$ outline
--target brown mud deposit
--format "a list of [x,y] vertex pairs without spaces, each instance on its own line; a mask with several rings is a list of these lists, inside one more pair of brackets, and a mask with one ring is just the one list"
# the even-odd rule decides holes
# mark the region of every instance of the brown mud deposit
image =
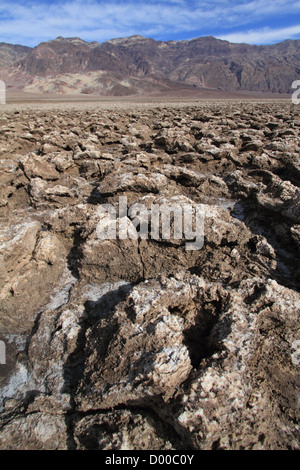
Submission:
[[[55,105],[7,105],[0,109],[1,159],[0,212],[1,216],[0,271],[1,296],[0,339],[6,344],[6,365],[0,365],[1,407],[0,449],[133,449],[137,450],[222,449],[299,449],[300,355],[299,315],[300,307],[300,175],[299,152],[300,108],[287,101],[228,101],[161,103],[62,103]],[[204,245],[201,250],[187,251],[184,240],[162,238],[102,240],[97,236],[100,205],[109,203],[117,206],[120,196],[127,197],[129,204],[202,204],[205,211]]]

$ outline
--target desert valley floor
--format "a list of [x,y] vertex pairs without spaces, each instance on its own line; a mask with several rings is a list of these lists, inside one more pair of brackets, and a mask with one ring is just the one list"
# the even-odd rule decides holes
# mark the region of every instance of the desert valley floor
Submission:
[[[122,450],[299,449],[300,365],[299,315],[300,311],[300,105],[293,105],[290,100],[242,99],[230,100],[125,101],[20,103],[14,101],[0,108],[0,239],[0,280],[1,292],[0,339],[5,348],[5,364],[0,364],[0,449],[118,449]],[[187,250],[185,238],[147,237],[99,238],[99,223],[106,217],[100,209],[106,205],[117,208],[121,199],[150,209],[154,203],[164,207],[201,207],[204,215],[204,243],[200,250]],[[133,214],[119,217],[117,223],[132,223]],[[176,219],[170,217],[171,230]]]

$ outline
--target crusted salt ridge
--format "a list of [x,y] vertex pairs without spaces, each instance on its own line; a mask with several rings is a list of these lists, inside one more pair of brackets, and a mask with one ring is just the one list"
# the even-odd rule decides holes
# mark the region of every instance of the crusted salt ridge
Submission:
[[[111,106],[110,110],[89,106],[82,110],[56,108],[48,112],[23,110],[20,115],[5,111],[0,124],[2,143],[0,202],[1,222],[1,340],[6,343],[7,365],[1,365],[1,425],[0,448],[37,449],[150,449],[299,449],[299,306],[299,166],[297,160],[299,141],[299,112],[289,104],[276,103],[222,103],[137,106],[133,108]],[[107,205],[117,210],[120,196],[126,199],[129,207],[136,203],[149,210],[152,205],[202,207],[204,215],[204,245],[200,250],[186,251],[186,238],[142,237],[99,239],[99,223],[112,218],[100,210]],[[134,216],[129,212],[120,222],[133,226]]]

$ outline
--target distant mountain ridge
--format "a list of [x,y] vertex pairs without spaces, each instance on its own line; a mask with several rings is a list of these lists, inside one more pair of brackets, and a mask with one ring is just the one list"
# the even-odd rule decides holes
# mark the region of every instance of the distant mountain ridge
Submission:
[[33,48],[23,46],[0,43],[0,78],[17,83],[26,91],[37,92],[75,93],[110,95],[125,95],[149,93],[159,91],[167,91],[179,86],[207,88],[229,91],[247,91],[281,93],[290,93],[292,81],[300,79],[300,40],[288,40],[272,45],[259,46],[244,44],[234,44],[210,36],[188,40],[162,42],[136,35],[126,38],[117,38],[102,43],[85,41],[79,38],[67,38],[59,37],[53,40],[41,43]]

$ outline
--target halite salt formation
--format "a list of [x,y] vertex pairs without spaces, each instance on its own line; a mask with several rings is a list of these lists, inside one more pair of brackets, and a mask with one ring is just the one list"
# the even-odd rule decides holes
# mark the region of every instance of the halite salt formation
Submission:
[[[5,111],[0,118],[1,156],[1,339],[6,345],[6,364],[1,366],[1,424],[0,445],[1,449],[299,449],[299,258],[300,254],[299,185],[299,110],[291,104],[275,103],[214,103],[198,105],[138,106],[134,109],[77,109],[23,110],[15,114]],[[100,205],[109,204],[117,208],[120,196],[126,197],[129,204],[139,203],[149,208],[153,204],[202,204],[204,209],[204,245],[201,250],[187,251],[184,239],[147,238],[101,239],[97,235]]]

